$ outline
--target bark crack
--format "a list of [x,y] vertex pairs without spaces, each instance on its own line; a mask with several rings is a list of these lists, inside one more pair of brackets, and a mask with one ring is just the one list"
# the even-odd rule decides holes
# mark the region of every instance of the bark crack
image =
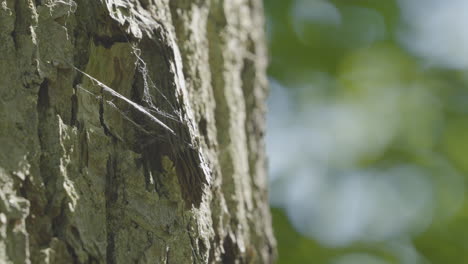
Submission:
[[114,206],[118,199],[118,183],[116,175],[117,166],[114,156],[110,155],[107,161],[107,165],[105,189],[105,193],[106,199],[105,198],[106,224],[107,235],[106,258],[106,262],[110,264],[116,263],[116,259],[115,252],[116,251],[115,244],[115,233],[114,235],[115,228],[114,223],[115,215],[115,211]]

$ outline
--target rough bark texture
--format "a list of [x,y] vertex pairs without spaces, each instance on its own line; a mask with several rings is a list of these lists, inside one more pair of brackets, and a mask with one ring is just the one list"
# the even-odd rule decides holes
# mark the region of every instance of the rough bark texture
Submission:
[[0,0],[0,263],[271,263],[275,253],[267,199],[264,144],[263,140],[266,87],[262,8],[259,0]]

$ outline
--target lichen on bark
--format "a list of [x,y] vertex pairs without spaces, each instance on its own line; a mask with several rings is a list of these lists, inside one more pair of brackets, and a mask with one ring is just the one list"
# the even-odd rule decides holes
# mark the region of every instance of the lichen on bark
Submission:
[[0,184],[0,263],[271,263],[275,255],[275,247],[267,201],[267,189],[263,138],[266,88],[266,54],[264,44],[261,0],[212,0],[208,1],[130,0],[0,0]]

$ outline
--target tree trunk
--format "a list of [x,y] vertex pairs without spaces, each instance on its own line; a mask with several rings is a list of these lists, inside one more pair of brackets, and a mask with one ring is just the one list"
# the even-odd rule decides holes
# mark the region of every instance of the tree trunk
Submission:
[[13,0],[0,0],[0,263],[271,263],[275,254],[267,196],[264,144],[264,121],[267,80],[265,76],[266,54],[264,45],[262,7],[260,0]]

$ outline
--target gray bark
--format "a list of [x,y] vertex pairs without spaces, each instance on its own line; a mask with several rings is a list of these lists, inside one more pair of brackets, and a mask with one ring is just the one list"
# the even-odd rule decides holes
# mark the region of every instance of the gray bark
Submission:
[[276,255],[267,198],[267,185],[263,136],[265,131],[264,121],[267,86],[262,7],[260,0],[20,0],[0,0],[0,263],[271,263]]

